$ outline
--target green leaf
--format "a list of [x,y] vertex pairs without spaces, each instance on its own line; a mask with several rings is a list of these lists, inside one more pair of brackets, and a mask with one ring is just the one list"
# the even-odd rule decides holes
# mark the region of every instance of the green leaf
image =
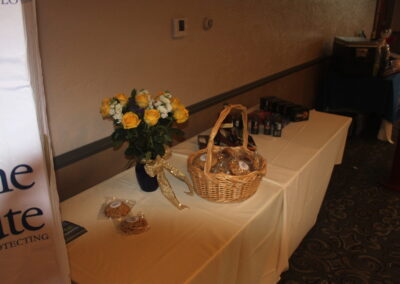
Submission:
[[136,138],[137,136],[138,138],[138,133],[136,129],[137,128],[132,128],[134,129],[129,129],[126,134],[126,139],[130,141],[131,140]]
[[121,147],[121,145],[125,142],[122,140],[117,140],[113,141],[113,148],[115,149],[119,149],[117,148]]
[[120,141],[120,140],[124,141],[125,133],[125,131],[121,128],[116,128],[113,133],[112,132],[111,139],[114,141]]
[[170,144],[172,141],[172,139],[170,135],[166,134],[163,136],[166,144]]
[[164,139],[163,140],[163,136],[155,135],[153,138],[154,142],[157,143],[162,143]]
[[131,92],[131,97],[135,98],[133,97],[135,97],[137,93],[136,89],[133,89]]
[[165,149],[163,144],[155,144],[154,147],[154,157],[155,159],[157,155],[163,156],[165,152]]
[[144,135],[139,135],[134,141],[137,146],[137,147],[142,148],[146,147],[147,141],[147,137]]
[[130,145],[125,151],[125,155],[129,157],[136,156],[136,153],[135,148]]
[[167,127],[162,125],[158,125],[157,128],[160,135],[163,135],[169,132],[168,128]]

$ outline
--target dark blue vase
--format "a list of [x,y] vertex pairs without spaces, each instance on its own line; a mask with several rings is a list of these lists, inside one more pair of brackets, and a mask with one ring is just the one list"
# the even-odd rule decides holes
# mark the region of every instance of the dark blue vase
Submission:
[[143,163],[137,163],[135,167],[136,177],[141,189],[146,192],[152,192],[156,190],[159,186],[158,182],[156,177],[152,177],[147,174],[145,170],[144,165]]

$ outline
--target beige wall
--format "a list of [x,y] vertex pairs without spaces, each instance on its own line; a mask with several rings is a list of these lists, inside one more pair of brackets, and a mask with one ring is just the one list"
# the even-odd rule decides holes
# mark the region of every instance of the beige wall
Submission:
[[[168,88],[187,105],[192,104],[264,77],[316,58],[329,51],[334,35],[350,36],[362,29],[370,34],[372,26],[376,0],[270,0],[185,0],[156,1],[152,0],[120,1],[90,0],[37,0],[40,43],[51,133],[55,155],[59,155],[107,136],[113,131],[111,122],[102,120],[98,110],[101,99],[119,92],[129,93],[132,88],[146,88],[155,93]],[[188,21],[188,34],[185,39],[171,39],[171,19],[175,17],[186,17]],[[214,27],[208,31],[201,29],[204,16],[214,18]]]
[[[222,108],[224,103],[239,103],[249,107],[256,105],[260,97],[266,94],[274,95],[284,99],[308,106],[314,105],[313,99],[320,86],[320,80],[323,73],[325,61],[271,82],[267,84],[198,112],[193,115],[186,126],[185,131],[188,137],[195,135],[201,131],[209,128],[213,126],[218,115]],[[124,147],[116,151],[109,149],[105,150],[60,169],[56,172],[58,189],[61,200],[66,199],[104,180],[109,178],[125,169],[128,161],[124,157],[123,152],[126,148]],[[134,175],[133,169],[131,174]]]

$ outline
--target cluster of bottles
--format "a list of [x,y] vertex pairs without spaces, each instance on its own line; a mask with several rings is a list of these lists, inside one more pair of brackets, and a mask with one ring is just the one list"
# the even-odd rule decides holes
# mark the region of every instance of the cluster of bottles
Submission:
[[260,98],[260,110],[253,112],[249,115],[249,128],[251,134],[258,134],[262,133],[265,135],[270,135],[276,137],[281,137],[283,128],[291,122],[295,122],[308,120],[309,116],[309,109],[303,106],[295,104],[291,102],[283,100],[273,96],[268,96]]
[[[260,98],[260,109],[248,115],[248,128],[250,134],[260,134],[270,135],[276,137],[281,137],[283,128],[290,122],[295,122],[308,120],[309,116],[309,109],[303,106],[286,101],[273,96],[269,96]],[[243,145],[243,123],[241,111],[232,110],[224,120],[214,140],[214,144],[220,146],[225,146],[234,147]],[[206,148],[209,137],[208,135],[198,135],[198,144],[200,149]],[[254,151],[256,150],[256,144],[251,135],[248,135],[248,149]]]

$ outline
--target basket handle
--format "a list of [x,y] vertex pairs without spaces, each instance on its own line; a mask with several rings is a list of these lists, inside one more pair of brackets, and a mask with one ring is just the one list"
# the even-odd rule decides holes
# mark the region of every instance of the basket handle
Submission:
[[248,134],[247,113],[247,109],[245,106],[238,104],[232,105],[227,105],[221,112],[218,119],[215,124],[211,131],[209,140],[207,146],[207,154],[206,161],[204,169],[204,173],[208,176],[211,168],[212,150],[214,146],[214,139],[218,132],[224,120],[231,111],[233,109],[238,109],[242,111],[243,131],[243,147],[247,150],[248,142]]

